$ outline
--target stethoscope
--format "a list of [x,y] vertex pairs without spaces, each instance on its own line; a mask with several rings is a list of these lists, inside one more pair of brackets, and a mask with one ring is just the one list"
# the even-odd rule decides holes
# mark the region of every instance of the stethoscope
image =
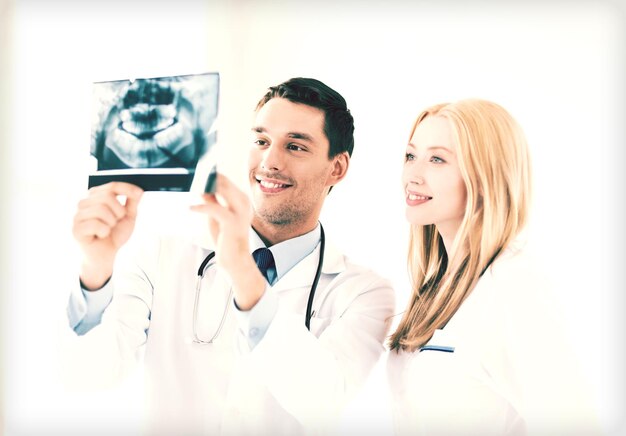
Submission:
[[[211,251],[202,262],[198,270],[196,284],[196,290],[194,303],[193,320],[193,342],[199,344],[211,344],[219,335],[225,322],[229,307],[232,305],[231,300],[233,295],[232,286],[218,327],[211,340],[204,340],[199,338],[197,332],[197,325],[198,307],[200,292],[201,282],[207,267],[215,264],[208,264],[216,255],[216,251]],[[305,316],[305,326],[310,332],[310,321],[312,317],[312,307],[314,297],[321,274],[324,256],[325,246],[325,236],[323,228],[320,222],[320,251],[318,263],[314,279],[310,289]]]

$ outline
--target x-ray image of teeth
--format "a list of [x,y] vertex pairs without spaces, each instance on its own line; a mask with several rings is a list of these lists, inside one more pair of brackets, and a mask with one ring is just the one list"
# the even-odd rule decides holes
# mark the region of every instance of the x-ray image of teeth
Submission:
[[218,115],[219,73],[98,82],[93,85],[94,105],[90,154],[96,158],[98,172],[90,178],[90,187],[112,180],[130,181],[147,190],[188,190],[198,161],[205,155],[216,141],[216,133],[212,128]]

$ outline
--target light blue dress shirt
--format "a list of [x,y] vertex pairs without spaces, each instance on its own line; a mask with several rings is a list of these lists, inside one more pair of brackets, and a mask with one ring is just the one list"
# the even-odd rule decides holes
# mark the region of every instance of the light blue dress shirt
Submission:
[[[263,337],[275,315],[278,304],[277,295],[271,291],[272,286],[292,268],[312,252],[320,241],[321,233],[319,223],[314,230],[295,238],[290,239],[269,247],[274,259],[276,267],[275,275],[267,286],[263,295],[254,307],[248,311],[236,310],[239,325],[243,333],[247,338],[248,344],[252,350]],[[251,253],[257,249],[266,247],[255,231],[251,229]]]

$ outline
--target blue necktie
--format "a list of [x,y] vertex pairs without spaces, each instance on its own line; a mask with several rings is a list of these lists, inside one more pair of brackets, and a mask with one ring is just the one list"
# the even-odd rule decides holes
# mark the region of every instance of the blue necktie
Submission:
[[253,257],[260,271],[269,283],[272,284],[272,279],[274,274],[270,274],[275,271],[275,264],[273,256],[271,251],[267,248],[259,248],[253,252]]

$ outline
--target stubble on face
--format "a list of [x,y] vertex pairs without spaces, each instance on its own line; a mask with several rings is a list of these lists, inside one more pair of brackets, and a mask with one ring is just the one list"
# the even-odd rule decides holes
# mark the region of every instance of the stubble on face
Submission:
[[[281,179],[293,185],[290,189],[297,191],[294,195],[287,199],[280,200],[275,198],[258,193],[253,197],[253,205],[255,220],[277,227],[294,227],[301,223],[306,223],[314,213],[321,196],[325,196],[327,191],[325,184],[326,168],[311,180],[301,183],[299,183],[292,179],[283,177]],[[278,177],[267,174],[270,177]]]

